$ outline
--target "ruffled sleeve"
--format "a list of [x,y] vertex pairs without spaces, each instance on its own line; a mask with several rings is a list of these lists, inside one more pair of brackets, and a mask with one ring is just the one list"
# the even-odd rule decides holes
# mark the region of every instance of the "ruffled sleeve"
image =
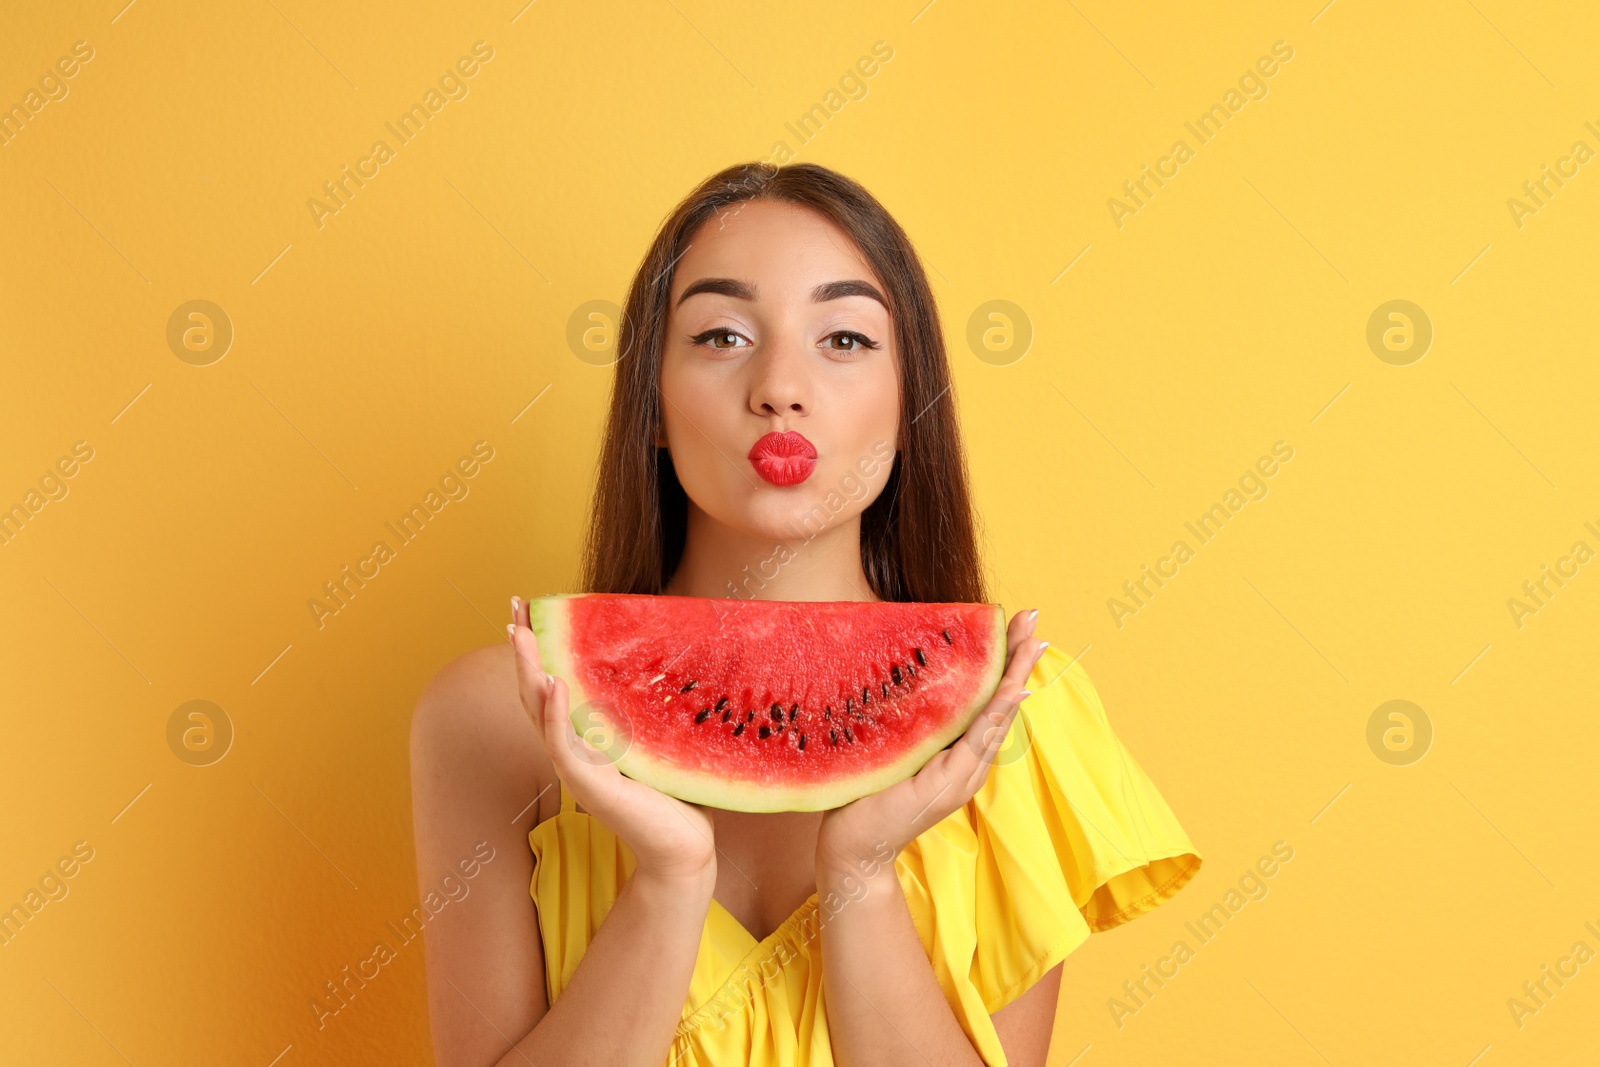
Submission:
[[970,802],[912,841],[895,862],[914,922],[952,1009],[988,1065],[1006,1062],[990,1017],[1018,997],[1088,937],[1134,918],[1170,899],[1197,874],[1203,860],[1158,790],[1111,728],[1096,691],[1080,663],[1052,645],[1043,655],[1028,680],[1031,690],[986,781]]

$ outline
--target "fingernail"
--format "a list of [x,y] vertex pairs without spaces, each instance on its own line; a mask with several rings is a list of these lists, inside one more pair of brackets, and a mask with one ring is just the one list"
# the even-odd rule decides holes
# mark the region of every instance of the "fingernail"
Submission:
[[509,638],[514,640],[515,636],[515,625],[510,623],[506,624],[506,631]]
[[1031,637],[1034,631],[1038,614],[1038,610],[1034,609],[1029,614],[1027,626],[1028,633]]
[[1050,643],[1047,641],[1040,643],[1039,652],[1042,654],[1043,651],[1049,647]]
[[547,681],[551,689],[553,690],[555,683],[555,679],[553,674],[546,672]]
[[1019,696],[1019,701],[1031,695],[1031,690],[1023,690]]
[[517,621],[518,616],[519,598],[515,596],[510,597],[510,602],[513,624]]

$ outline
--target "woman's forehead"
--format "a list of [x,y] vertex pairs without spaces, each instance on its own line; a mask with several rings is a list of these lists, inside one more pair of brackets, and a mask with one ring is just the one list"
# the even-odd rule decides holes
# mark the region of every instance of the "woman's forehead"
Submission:
[[[841,282],[862,281],[886,297],[884,286],[849,235],[825,217],[802,206],[772,201],[752,201],[734,205],[707,220],[692,236],[676,267],[670,296],[674,309],[691,286],[702,290],[707,279],[725,279],[738,284],[709,287],[711,291],[760,303],[776,300],[812,300],[821,287]],[[826,299],[862,293],[835,291],[822,294]]]

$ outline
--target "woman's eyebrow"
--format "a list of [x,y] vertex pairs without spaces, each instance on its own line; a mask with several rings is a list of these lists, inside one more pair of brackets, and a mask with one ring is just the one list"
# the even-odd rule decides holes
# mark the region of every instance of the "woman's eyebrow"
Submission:
[[818,303],[849,296],[865,296],[875,300],[888,309],[886,300],[876,287],[865,281],[852,279],[827,283],[817,286],[812,292],[812,302]]
[[[674,306],[679,306],[692,296],[701,293],[714,293],[748,301],[756,301],[759,291],[757,285],[730,278],[705,278],[696,281],[687,287]],[[819,303],[850,296],[865,296],[875,300],[887,308],[887,301],[877,288],[863,280],[852,279],[826,283],[816,286],[812,292],[812,303]]]
[[692,296],[703,292],[720,294],[747,301],[754,301],[757,296],[757,286],[730,278],[703,278],[693,283],[686,288],[674,306],[679,306]]

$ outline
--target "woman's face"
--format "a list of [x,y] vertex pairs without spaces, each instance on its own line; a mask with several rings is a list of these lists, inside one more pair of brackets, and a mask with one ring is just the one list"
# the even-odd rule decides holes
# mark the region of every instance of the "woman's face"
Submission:
[[860,515],[886,484],[898,444],[900,372],[884,287],[846,233],[818,214],[796,204],[750,200],[733,206],[702,224],[675,268],[661,372],[664,444],[690,501],[713,519],[748,535],[780,542],[807,538]]

